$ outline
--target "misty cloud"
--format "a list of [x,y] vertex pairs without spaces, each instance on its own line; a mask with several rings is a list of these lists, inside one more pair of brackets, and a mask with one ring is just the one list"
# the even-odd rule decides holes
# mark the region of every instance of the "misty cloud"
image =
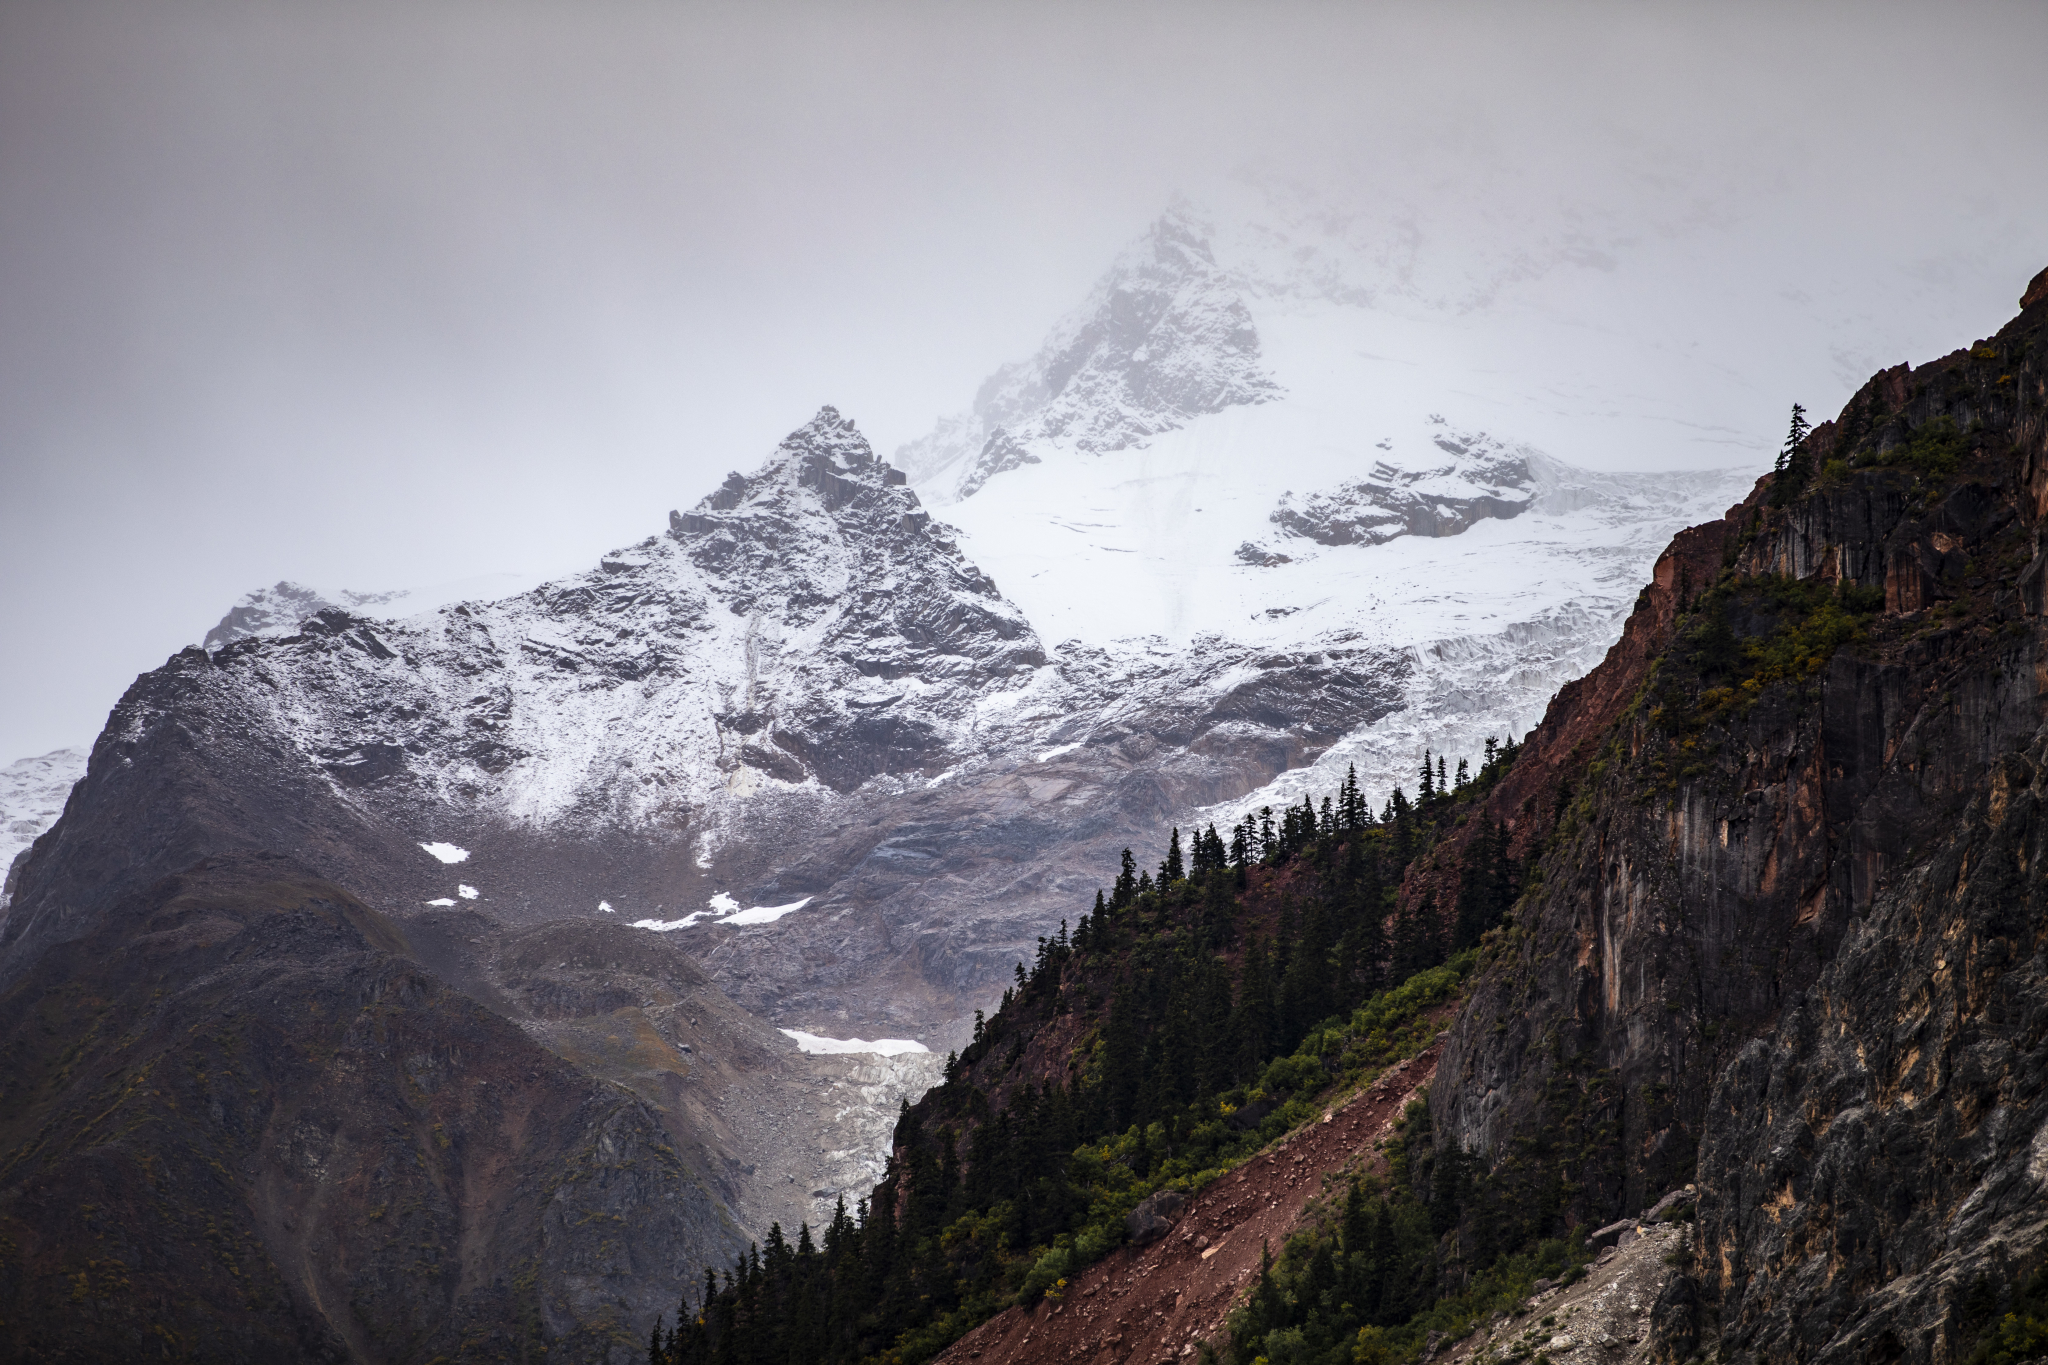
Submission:
[[1788,371],[1755,411],[1775,415],[1794,394],[1826,413],[1875,365],[1925,357],[1998,324],[2048,252],[2039,54],[2048,48],[2048,14],[2037,7],[1580,7],[463,5],[421,6],[13,6],[0,16],[0,563],[11,658],[0,715],[0,759],[87,739],[126,679],[199,635],[240,592],[286,577],[372,589],[577,566],[644,534],[831,401],[887,451],[963,405],[991,369],[1025,354],[1174,194],[1227,203],[1250,182],[1341,228],[1411,297],[1448,309],[1553,306],[1582,280],[1589,327],[1631,318],[1675,348],[1742,334],[1745,290],[1810,291],[1813,335],[1757,337]]

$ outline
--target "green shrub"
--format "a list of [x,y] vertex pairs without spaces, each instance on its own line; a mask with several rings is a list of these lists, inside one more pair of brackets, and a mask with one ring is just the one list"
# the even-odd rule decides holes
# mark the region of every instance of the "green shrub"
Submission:
[[2030,1315],[2007,1313],[1999,1322],[1992,1334],[1972,1359],[1973,1365],[2018,1365],[2022,1362],[2037,1360],[2048,1354],[2048,1320]]
[[1923,425],[1904,442],[1873,455],[1869,462],[1876,465],[1907,469],[1932,482],[1940,483],[1955,473],[1968,449],[1967,439],[1950,418],[1940,417]]

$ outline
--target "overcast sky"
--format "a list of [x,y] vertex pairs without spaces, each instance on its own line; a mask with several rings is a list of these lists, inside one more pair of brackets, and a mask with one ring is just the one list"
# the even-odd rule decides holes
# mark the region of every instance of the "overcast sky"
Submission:
[[[603,549],[641,538],[829,401],[856,419],[884,453],[966,402],[994,365],[1024,355],[1170,197],[1249,169],[1466,222],[1472,203],[1654,226],[1686,215],[1746,222],[1754,258],[1714,260],[1687,289],[1809,257],[1934,282],[1988,333],[2048,256],[2047,6],[1530,5],[686,4],[92,4],[0,6],[0,760],[91,740],[126,681],[200,635],[242,591],[283,578],[370,589],[587,564]],[[1915,361],[1970,339],[1942,332]]]

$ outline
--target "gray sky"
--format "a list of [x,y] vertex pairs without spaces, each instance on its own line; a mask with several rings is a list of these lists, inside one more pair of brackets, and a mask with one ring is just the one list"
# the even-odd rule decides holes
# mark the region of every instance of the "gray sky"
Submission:
[[884,453],[962,405],[994,365],[1025,354],[1170,196],[1248,168],[1438,215],[1451,245],[1477,203],[1503,221],[1586,217],[1648,233],[1702,217],[1745,222],[1752,258],[1707,259],[1674,292],[1713,298],[1719,280],[1811,259],[1879,281],[1911,277],[1954,294],[1915,361],[1959,343],[1956,316],[1994,328],[2048,253],[2046,6],[1525,5],[749,4],[99,4],[0,5],[0,720],[0,761],[91,738],[126,681],[199,635],[243,591],[281,578],[373,589],[583,563],[654,530],[827,401],[854,416]]

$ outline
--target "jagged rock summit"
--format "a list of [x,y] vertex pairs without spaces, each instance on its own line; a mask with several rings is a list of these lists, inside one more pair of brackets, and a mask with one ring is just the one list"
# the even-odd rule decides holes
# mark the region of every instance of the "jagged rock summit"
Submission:
[[1210,227],[1186,205],[1176,205],[1119,258],[1080,307],[1060,322],[1031,359],[1005,366],[983,383],[969,412],[941,422],[935,432],[899,450],[896,458],[921,485],[937,490],[944,503],[974,495],[995,475],[1040,460],[1029,448],[1039,441],[1098,455],[1138,448],[1198,416],[1271,400],[1283,391],[1261,362],[1259,333],[1237,284],[1214,262]]

